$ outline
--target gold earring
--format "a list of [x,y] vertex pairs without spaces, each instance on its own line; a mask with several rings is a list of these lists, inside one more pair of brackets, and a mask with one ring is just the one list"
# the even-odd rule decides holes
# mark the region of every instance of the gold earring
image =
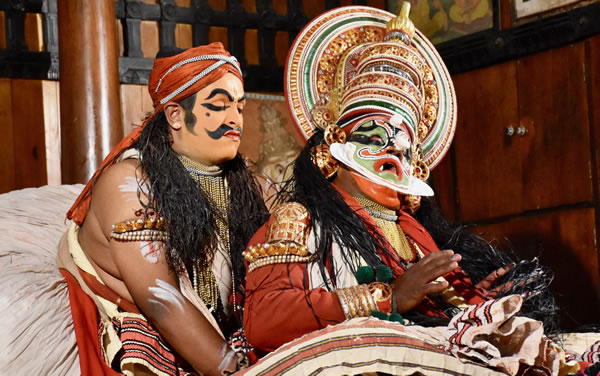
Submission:
[[425,182],[430,176],[430,171],[428,166],[423,160],[421,145],[418,144],[414,147],[412,155],[413,155],[411,163],[412,169],[412,175]]
[[343,144],[346,142],[346,133],[338,126],[334,124],[329,124],[324,132],[324,138],[327,144],[330,145],[334,143],[338,143]]
[[320,144],[311,149],[311,154],[313,163],[319,168],[321,172],[326,178],[326,179],[330,179],[339,169],[339,164],[332,156],[328,145]]
[[403,196],[401,210],[402,210],[409,213],[409,214],[414,215],[420,207],[421,200],[421,196],[419,196],[407,194]]
[[429,168],[425,162],[421,160],[416,160],[412,162],[413,172],[413,176],[414,176],[423,181],[427,180],[429,177],[430,173]]
[[[412,175],[420,180],[425,181],[429,178],[430,172],[428,165],[422,160],[422,150],[420,144],[417,144],[413,150],[413,158],[411,162],[412,170]],[[403,196],[402,203],[402,210],[412,215],[416,213],[420,207],[421,200],[421,196],[407,194]]]

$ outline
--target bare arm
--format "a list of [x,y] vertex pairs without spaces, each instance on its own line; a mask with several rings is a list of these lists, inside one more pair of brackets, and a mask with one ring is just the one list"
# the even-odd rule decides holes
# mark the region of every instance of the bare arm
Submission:
[[[183,296],[179,288],[177,276],[168,266],[165,259],[162,243],[158,242],[122,242],[111,240],[111,253],[121,276],[133,298],[135,303],[177,353],[185,359],[197,370],[209,375],[218,374],[236,360],[229,352],[229,348],[223,339],[201,312],[197,310],[193,304]],[[146,256],[159,253],[155,264],[153,257]]]
[[109,241],[109,254],[116,267],[116,277],[123,281],[134,302],[175,351],[197,370],[208,375],[220,375],[224,369],[235,369],[236,361],[235,355],[228,347],[225,341],[201,312],[188,300],[183,296],[179,287],[177,275],[168,265],[164,246],[161,241],[123,241],[110,238],[112,224],[137,218],[132,213],[139,213],[141,206],[137,198],[137,186],[135,176],[135,163],[119,163],[104,174],[96,186],[92,197],[95,214],[103,234]]

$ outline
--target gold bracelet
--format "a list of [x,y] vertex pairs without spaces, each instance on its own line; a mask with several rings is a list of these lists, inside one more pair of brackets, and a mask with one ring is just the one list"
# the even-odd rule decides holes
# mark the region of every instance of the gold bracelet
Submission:
[[348,305],[346,301],[346,299],[342,291],[340,290],[336,290],[336,293],[337,295],[343,310],[345,317],[347,320],[352,318],[350,314]]
[[367,312],[367,316],[369,315],[375,310],[376,306],[368,289],[366,285],[362,284],[358,286],[361,291],[361,300],[365,307],[365,311]]
[[341,290],[345,296],[346,300],[346,301],[348,304],[351,316],[353,318],[357,317],[357,310],[355,305],[353,302],[350,292],[345,288],[346,289],[341,289]]
[[360,295],[356,287],[357,286],[353,286],[349,288],[348,287],[349,292],[352,297],[353,301],[357,308],[357,310],[358,316],[362,317],[366,317],[367,316],[365,313],[364,308],[361,303],[360,299]]

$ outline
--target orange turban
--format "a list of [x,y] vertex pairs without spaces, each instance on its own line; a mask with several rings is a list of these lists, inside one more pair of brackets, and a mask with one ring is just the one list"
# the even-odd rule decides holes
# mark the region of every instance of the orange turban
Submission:
[[243,82],[242,73],[237,60],[226,51],[221,43],[216,42],[208,45],[191,48],[172,56],[160,57],[160,52],[155,60],[152,71],[149,77],[148,90],[153,101],[154,111],[145,121],[122,140],[109,154],[87,184],[67,214],[67,218],[71,219],[78,224],[82,224],[88,211],[91,195],[91,188],[100,175],[106,168],[115,163],[122,152],[132,147],[139,138],[144,126],[157,114],[163,110],[164,104],[171,102],[179,102],[219,79],[227,73],[233,73]]

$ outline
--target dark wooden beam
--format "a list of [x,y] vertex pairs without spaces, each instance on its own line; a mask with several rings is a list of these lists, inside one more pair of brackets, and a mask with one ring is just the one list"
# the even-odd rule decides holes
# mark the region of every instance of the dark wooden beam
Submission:
[[115,20],[115,0],[60,0],[58,4],[60,71],[61,154],[62,182],[66,184],[85,183],[92,175],[104,158],[123,136],[121,121],[117,39]]

